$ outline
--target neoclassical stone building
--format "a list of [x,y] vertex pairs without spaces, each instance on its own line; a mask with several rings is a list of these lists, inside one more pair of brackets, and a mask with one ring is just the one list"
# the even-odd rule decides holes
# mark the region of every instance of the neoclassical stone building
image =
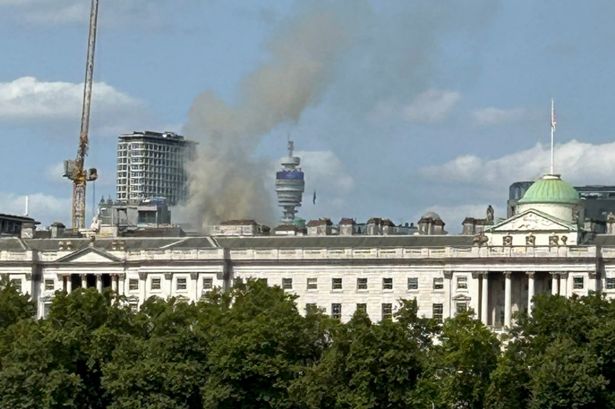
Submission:
[[[348,320],[357,309],[364,309],[374,321],[394,314],[400,299],[417,299],[420,315],[444,319],[470,307],[484,323],[497,329],[509,326],[515,312],[530,309],[533,295],[543,293],[559,294],[564,296],[583,295],[591,291],[603,291],[609,296],[615,296],[615,234],[596,235],[583,232],[576,217],[579,205],[578,193],[557,175],[547,175],[534,183],[517,206],[517,213],[508,219],[488,225],[477,235],[387,235],[383,230],[376,235],[356,234],[354,229],[340,229],[339,234],[332,235],[330,230],[316,230],[306,236],[215,236],[160,238],[135,238],[119,237],[88,239],[57,236],[52,238],[0,238],[0,274],[12,279],[37,302],[38,316],[44,316],[57,290],[71,291],[79,287],[112,288],[136,308],[150,296],[167,297],[172,296],[195,301],[214,287],[229,288],[236,278],[259,278],[296,295],[300,311],[312,303],[342,320]],[[432,221],[439,216],[430,212]]]

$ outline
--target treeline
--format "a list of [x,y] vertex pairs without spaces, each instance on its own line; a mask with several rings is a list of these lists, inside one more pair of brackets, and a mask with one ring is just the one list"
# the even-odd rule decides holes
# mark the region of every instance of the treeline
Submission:
[[345,325],[314,309],[304,317],[298,311],[293,297],[277,287],[271,288],[258,281],[243,282],[227,293],[213,292],[198,304],[150,298],[137,313],[109,294],[100,294],[94,290],[77,290],[69,295],[57,293],[47,319],[33,320],[34,306],[7,281],[0,283],[0,408],[131,408],[171,409],[222,408],[615,408],[615,304],[597,295],[572,299],[548,296],[536,297],[533,317],[520,316],[508,339],[501,340],[472,316],[463,313],[441,324],[418,316],[415,302],[403,301],[394,319],[374,324],[360,311]]

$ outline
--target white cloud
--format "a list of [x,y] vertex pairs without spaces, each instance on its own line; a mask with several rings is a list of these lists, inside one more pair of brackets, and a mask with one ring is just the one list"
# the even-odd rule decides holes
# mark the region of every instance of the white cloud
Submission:
[[[60,221],[67,225],[70,224],[71,200],[69,197],[65,198],[60,198],[44,193],[35,193],[29,195],[29,216],[40,222],[45,226],[50,224],[55,221]],[[0,192],[0,213],[23,215],[25,212],[25,208],[26,196],[5,192]]]
[[[492,188],[506,186],[515,181],[536,179],[548,171],[549,163],[549,148],[538,144],[532,148],[510,154],[494,159],[485,159],[472,155],[460,156],[446,163],[421,169],[421,174],[429,180],[437,182],[452,183],[462,183],[479,187],[487,187]],[[615,172],[615,142],[600,144],[585,143],[574,140],[556,146],[555,152],[556,173],[561,173],[563,178],[574,184],[613,184],[613,176]]]
[[460,99],[462,95],[453,91],[430,89],[418,95],[410,104],[403,108],[402,112],[403,118],[410,122],[423,123],[432,123],[439,122],[445,119]]
[[[82,83],[58,82],[46,82],[33,77],[22,77],[10,82],[0,82],[0,122],[43,122],[73,120],[80,118],[83,93],[83,87]],[[92,99],[92,114],[110,120],[128,115],[134,115],[134,111],[143,111],[142,103],[126,94],[103,82],[98,82],[93,84]]]
[[528,111],[526,109],[522,108],[502,109],[493,107],[489,107],[475,110],[472,114],[476,123],[481,126],[491,126],[520,121],[526,119],[530,116]]

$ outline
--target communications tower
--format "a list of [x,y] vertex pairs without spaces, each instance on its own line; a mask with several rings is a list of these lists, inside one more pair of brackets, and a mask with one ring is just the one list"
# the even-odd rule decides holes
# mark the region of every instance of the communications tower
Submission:
[[276,172],[276,190],[278,201],[278,206],[283,207],[283,215],[281,220],[282,224],[291,224],[294,220],[297,212],[296,208],[301,206],[303,191],[304,193],[304,173],[299,166],[300,162],[300,157],[293,156],[294,146],[294,141],[288,140],[288,157],[281,160],[282,169]]

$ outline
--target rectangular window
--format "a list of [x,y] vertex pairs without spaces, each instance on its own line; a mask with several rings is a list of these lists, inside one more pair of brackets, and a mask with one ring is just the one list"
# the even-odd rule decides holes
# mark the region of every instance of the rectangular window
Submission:
[[467,303],[465,302],[457,302],[456,305],[456,313],[462,313],[467,311]]
[[407,286],[408,290],[417,290],[418,288],[418,277],[408,277],[407,284]]
[[337,303],[333,303],[332,305],[331,303],[331,317],[335,319],[341,319],[342,308],[341,304]]
[[443,318],[443,304],[433,304],[432,309],[432,318],[437,321],[441,322]]
[[316,290],[317,288],[317,278],[307,278],[307,289],[310,290]]
[[187,288],[187,279],[185,278],[179,278],[177,279],[176,288],[178,290],[186,290]]
[[316,312],[317,311],[317,307],[316,303],[306,303],[305,308],[306,313],[312,312]]
[[433,278],[433,289],[436,290],[442,290],[444,287],[444,279],[440,277],[437,277]]
[[213,288],[213,279],[211,278],[203,278],[203,290],[209,290]]
[[292,289],[293,285],[293,283],[292,278],[282,278],[282,288],[286,290],[288,290]]
[[606,280],[606,289],[615,289],[615,277],[607,277]]
[[360,311],[366,313],[367,311],[367,304],[363,303],[358,303],[356,306],[356,311]]
[[[19,292],[22,292],[22,280],[20,279],[13,279],[12,278],[11,283],[15,289]],[[70,280],[70,277],[69,278]]]
[[584,277],[573,277],[573,289],[583,289],[584,287]]
[[391,278],[383,278],[383,290],[392,290],[393,288],[393,279]]
[[50,279],[46,279],[44,282],[44,286],[45,290],[49,291],[53,291],[55,287],[55,283],[54,280]]
[[138,290],[139,286],[139,284],[138,279],[129,279],[129,289],[130,291],[134,291]]
[[161,279],[159,278],[152,278],[151,283],[151,287],[150,285],[151,290],[160,290],[161,288]]
[[360,290],[367,290],[368,283],[368,279],[366,278],[357,278],[357,289]]
[[342,288],[342,278],[332,278],[332,290],[341,290]]
[[461,277],[457,277],[457,289],[462,289],[464,290],[468,288],[467,279],[467,277],[463,276],[459,276]]
[[392,304],[390,303],[383,303],[381,307],[381,311],[382,317],[383,320],[392,318]]

